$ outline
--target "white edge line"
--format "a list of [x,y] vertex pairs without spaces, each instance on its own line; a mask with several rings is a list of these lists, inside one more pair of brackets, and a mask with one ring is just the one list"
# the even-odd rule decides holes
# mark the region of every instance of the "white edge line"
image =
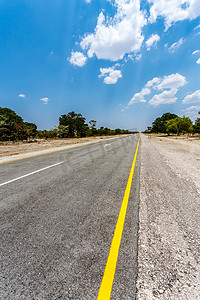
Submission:
[[26,177],[40,172],[47,169],[51,168],[64,163],[64,162],[65,161],[61,162],[51,165],[47,167],[45,167],[36,171],[32,172],[27,174],[14,179],[8,181],[0,184],[0,187],[13,182]]

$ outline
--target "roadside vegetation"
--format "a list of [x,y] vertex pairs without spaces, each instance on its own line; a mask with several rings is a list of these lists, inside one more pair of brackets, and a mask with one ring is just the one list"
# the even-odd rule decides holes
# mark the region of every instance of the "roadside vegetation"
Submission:
[[136,133],[131,131],[117,128],[115,130],[105,127],[96,128],[96,123],[98,123],[94,120],[89,121],[89,124],[86,123],[86,119],[80,113],[70,112],[66,114],[61,115],[59,119],[59,126],[51,130],[37,130],[37,126],[33,123],[26,122],[14,111],[8,108],[4,108],[0,107],[0,142],[8,141],[31,140],[57,138],[72,138],[77,137],[79,138],[93,136],[102,136],[115,135]]
[[[195,120],[194,125],[192,121],[190,118],[185,116],[181,117],[174,114],[168,112],[168,113],[163,114],[162,116],[155,119],[152,124],[152,128],[146,132],[157,133],[164,133],[169,135],[172,134],[178,134],[176,135],[185,134],[200,134],[200,117]],[[200,115],[200,112],[197,113]]]

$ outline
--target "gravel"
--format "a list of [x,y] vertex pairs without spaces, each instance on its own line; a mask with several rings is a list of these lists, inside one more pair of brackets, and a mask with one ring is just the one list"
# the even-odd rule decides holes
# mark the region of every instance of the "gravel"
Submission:
[[137,287],[139,300],[161,299],[174,300],[184,299],[185,300],[195,300],[200,299],[200,274],[199,259],[200,255],[199,251],[200,213],[200,194],[199,190],[200,174],[200,163],[199,159],[200,141],[195,141],[165,138],[156,138],[148,139],[143,134],[142,139],[141,164],[141,176],[139,229],[138,274]]

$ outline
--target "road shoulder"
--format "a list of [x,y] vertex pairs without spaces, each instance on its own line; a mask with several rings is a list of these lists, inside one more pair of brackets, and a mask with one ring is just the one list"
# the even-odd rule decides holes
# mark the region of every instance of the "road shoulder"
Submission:
[[200,226],[199,222],[200,218],[199,213],[199,192],[194,178],[187,173],[187,179],[185,176],[184,169],[179,168],[178,173],[175,164],[169,163],[170,154],[164,153],[156,142],[148,139],[142,135],[141,168],[140,182],[141,180],[140,199],[139,232],[138,277],[137,283],[138,295],[138,299],[142,300],[159,299],[171,300],[186,299],[194,300],[198,299],[200,292],[199,288],[200,276],[198,261],[200,256],[198,250]]

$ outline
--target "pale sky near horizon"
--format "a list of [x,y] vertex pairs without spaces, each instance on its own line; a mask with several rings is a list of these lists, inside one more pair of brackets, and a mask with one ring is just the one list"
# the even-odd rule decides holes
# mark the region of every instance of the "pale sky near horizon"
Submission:
[[26,121],[35,123],[39,129],[50,129],[58,125],[59,116],[73,110],[84,115],[88,122],[91,118],[97,120],[97,125],[106,127],[143,130],[150,125],[155,118],[167,112],[190,116],[194,122],[200,107],[200,9],[199,0],[97,0],[75,0],[71,1],[61,0],[37,1],[29,0],[0,0],[0,106],[12,108]]

